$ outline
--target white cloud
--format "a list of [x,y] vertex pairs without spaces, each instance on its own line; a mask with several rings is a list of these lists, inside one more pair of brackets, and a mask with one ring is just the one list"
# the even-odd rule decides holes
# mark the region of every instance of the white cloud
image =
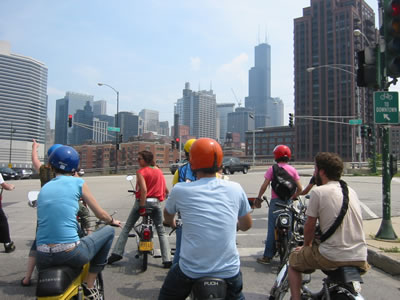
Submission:
[[248,66],[248,61],[249,59],[247,54],[245,53],[241,53],[241,54],[234,58],[229,62],[222,65],[217,69],[217,75],[220,76],[225,76],[233,78],[240,81],[241,82],[246,85],[248,80],[247,76]]
[[87,66],[84,65],[77,67],[74,71],[81,79],[86,81],[92,85],[94,83],[99,82],[102,76],[102,72],[98,69],[96,67],[85,65]]
[[65,93],[65,91],[63,90],[58,89],[54,87],[48,86],[47,88],[47,92],[48,96],[58,97],[60,98],[64,97]]
[[190,61],[191,69],[194,71],[198,71],[200,68],[201,63],[201,59],[198,57],[190,57]]

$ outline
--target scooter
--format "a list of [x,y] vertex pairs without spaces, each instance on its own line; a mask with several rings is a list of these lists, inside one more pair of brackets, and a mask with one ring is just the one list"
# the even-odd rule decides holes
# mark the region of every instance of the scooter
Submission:
[[[38,281],[36,291],[37,300],[59,300],[76,299],[80,300],[84,299],[83,287],[82,286],[83,281],[87,274],[89,269],[89,263],[79,268],[74,268],[67,266],[56,266],[41,270],[38,274]],[[100,271],[95,281],[95,286],[99,292],[98,299],[104,299],[104,286],[102,274]],[[37,200],[39,191],[32,191],[28,193],[28,206],[35,208],[37,205]],[[97,221],[96,223],[101,223],[101,221]]]
[[[142,264],[141,269],[144,273],[147,269],[148,263],[148,256],[151,255],[155,257],[161,257],[154,255],[154,248],[153,237],[154,233],[153,231],[154,225],[152,217],[151,217],[153,212],[151,208],[146,208],[146,214],[135,224],[134,229],[135,233],[129,234],[129,237],[136,237],[138,253],[134,257],[138,259],[142,256]],[[126,178],[130,183],[133,189],[127,191],[134,194],[135,194],[134,186],[132,182],[134,178],[132,175],[128,175]],[[151,199],[147,199],[147,204],[153,200]]]

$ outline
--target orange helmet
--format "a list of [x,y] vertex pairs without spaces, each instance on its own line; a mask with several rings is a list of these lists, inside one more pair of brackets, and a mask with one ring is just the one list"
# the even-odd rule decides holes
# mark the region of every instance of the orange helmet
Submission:
[[275,161],[276,160],[283,157],[287,157],[289,160],[291,157],[291,151],[289,147],[285,145],[279,145],[275,147],[273,151],[274,157]]
[[213,139],[209,138],[200,138],[194,142],[190,150],[190,162],[192,170],[209,169],[214,169],[215,173],[222,165],[223,156],[223,152],[221,147],[218,142]]

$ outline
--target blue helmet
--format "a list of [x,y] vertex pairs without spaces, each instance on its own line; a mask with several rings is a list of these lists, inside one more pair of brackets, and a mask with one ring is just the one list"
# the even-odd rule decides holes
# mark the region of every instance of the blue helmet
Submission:
[[48,150],[47,155],[49,158],[50,156],[54,150],[60,147],[60,146],[64,146],[61,144],[56,144],[52,145]]
[[49,158],[49,163],[56,169],[68,172],[73,172],[77,170],[78,168],[79,162],[80,160],[78,152],[73,148],[69,146],[64,146],[62,145],[54,150],[51,154]]

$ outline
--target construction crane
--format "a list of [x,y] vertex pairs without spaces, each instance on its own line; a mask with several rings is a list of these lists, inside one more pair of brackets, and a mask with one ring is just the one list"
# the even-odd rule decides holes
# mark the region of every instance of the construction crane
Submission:
[[241,102],[237,97],[232,87],[231,90],[237,102],[239,107],[241,107],[242,102],[241,104]]

